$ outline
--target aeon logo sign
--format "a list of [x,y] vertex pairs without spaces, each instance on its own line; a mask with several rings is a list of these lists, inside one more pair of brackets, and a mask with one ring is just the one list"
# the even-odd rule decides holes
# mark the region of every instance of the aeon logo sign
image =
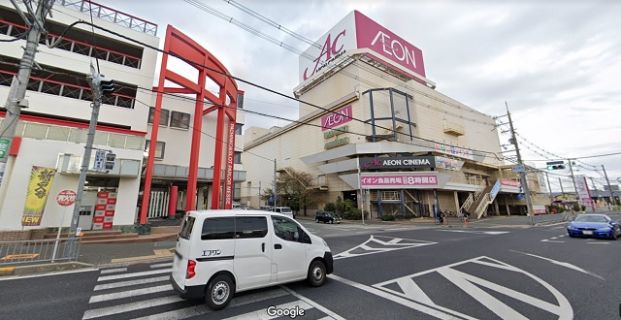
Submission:
[[344,46],[341,40],[346,34],[346,30],[342,30],[332,38],[332,34],[328,34],[320,53],[318,57],[313,60],[314,65],[312,69],[309,74],[309,67],[305,68],[303,75],[303,79],[305,80],[314,75],[318,71],[320,70],[340,56],[340,55],[346,51],[343,50]]
[[383,52],[389,56],[393,56],[398,60],[415,68],[416,68],[415,53],[414,49],[409,49],[407,45],[402,44],[398,39],[392,39],[390,35],[387,34],[380,30],[376,35],[372,41],[370,45],[374,47],[378,42],[381,43],[381,48]]
[[344,124],[352,120],[352,104],[335,111],[323,116],[321,120],[322,131],[325,131],[329,129],[335,128]]

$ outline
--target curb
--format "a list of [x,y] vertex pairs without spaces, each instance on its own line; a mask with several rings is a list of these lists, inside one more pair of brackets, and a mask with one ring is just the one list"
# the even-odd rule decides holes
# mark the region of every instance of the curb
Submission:
[[38,275],[56,272],[59,272],[71,270],[85,269],[90,268],[95,269],[94,265],[81,262],[65,262],[61,263],[52,263],[35,265],[13,266],[4,267],[0,268],[0,279],[7,276],[17,276]]

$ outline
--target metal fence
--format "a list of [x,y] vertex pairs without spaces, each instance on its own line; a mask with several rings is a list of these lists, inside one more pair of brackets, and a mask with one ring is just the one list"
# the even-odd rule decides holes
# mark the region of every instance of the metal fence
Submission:
[[62,238],[57,241],[56,239],[27,240],[5,241],[0,241],[0,266],[5,265],[30,264],[39,263],[72,261],[77,260],[79,253],[80,243],[79,239],[72,240],[68,238]]

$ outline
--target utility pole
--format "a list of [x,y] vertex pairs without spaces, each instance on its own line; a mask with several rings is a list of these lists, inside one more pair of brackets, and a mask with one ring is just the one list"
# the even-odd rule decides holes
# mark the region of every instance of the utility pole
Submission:
[[97,122],[102,98],[101,83],[101,75],[95,72],[95,67],[91,64],[90,68],[91,74],[88,78],[91,87],[93,99],[92,109],[87,136],[84,154],[82,158],[82,162],[81,167],[78,184],[75,204],[71,222],[71,232],[73,238],[77,233],[79,215],[85,182],[86,176],[90,162],[93,144],[95,136]]
[[609,207],[609,211],[610,210],[610,206],[613,202],[614,197],[614,193],[611,187],[609,179],[604,165],[601,165],[604,175],[605,176],[608,188],[610,194],[608,203]]
[[518,165],[524,169],[519,172],[521,183],[526,200],[527,204],[527,214],[529,218],[531,225],[535,224],[533,215],[534,213],[530,191],[529,190],[525,167],[522,161],[521,155],[515,133],[515,130],[513,125],[511,116],[507,102],[505,101],[506,110],[511,132],[511,141],[515,148],[516,153],[517,157]]
[[25,99],[25,95],[35,56],[42,33],[46,32],[44,26],[46,19],[52,8],[54,0],[39,0],[36,12],[34,12],[31,2],[24,2],[29,14],[32,15],[30,19],[24,14],[15,0],[11,0],[17,12],[21,17],[29,28],[23,55],[20,61],[18,72],[13,78],[5,106],[6,110],[6,116],[0,127],[0,150],[7,150],[0,157],[0,184],[2,183],[8,159],[8,154],[16,129],[21,110],[28,107],[28,103]]
[[277,160],[276,157],[273,161],[274,163],[273,182],[273,195],[274,203],[273,207],[276,207],[277,205],[277,193],[276,189],[277,185]]
[[548,187],[548,189],[550,200],[550,205],[554,204],[553,203],[553,199],[551,187],[549,178],[548,173],[549,172],[545,172],[546,179]]
[[562,196],[564,196],[564,191],[562,183],[562,180],[559,176],[558,180],[559,178],[559,182],[561,190]]
[[567,162],[568,160],[571,176],[571,177],[573,185],[576,195],[576,199],[580,200],[578,193],[576,182],[573,169],[572,163],[572,159],[567,159]]

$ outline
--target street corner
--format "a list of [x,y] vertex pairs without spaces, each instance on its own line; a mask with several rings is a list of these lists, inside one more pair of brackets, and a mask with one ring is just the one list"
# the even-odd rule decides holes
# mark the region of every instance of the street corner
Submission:
[[4,278],[8,278],[28,276],[46,275],[66,272],[95,270],[95,265],[79,262],[63,262],[61,263],[54,263],[30,265],[17,265],[0,267],[0,281]]

